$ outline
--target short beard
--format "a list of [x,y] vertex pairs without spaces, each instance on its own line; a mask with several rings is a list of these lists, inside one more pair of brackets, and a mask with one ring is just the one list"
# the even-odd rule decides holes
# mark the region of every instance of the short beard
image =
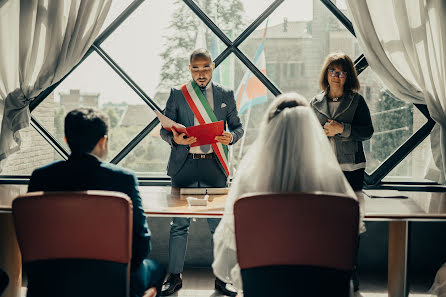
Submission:
[[210,79],[209,80],[204,86],[201,86],[199,82],[195,81],[199,87],[203,87],[201,88],[207,87],[207,85],[211,82],[212,78]]

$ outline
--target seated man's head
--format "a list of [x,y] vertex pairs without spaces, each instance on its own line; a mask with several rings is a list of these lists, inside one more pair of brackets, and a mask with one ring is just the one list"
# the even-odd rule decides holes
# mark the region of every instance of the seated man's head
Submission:
[[104,114],[92,108],[79,108],[69,112],[65,118],[65,138],[71,150],[72,154],[91,153],[95,155],[101,159],[105,158],[108,152],[108,141],[107,137],[108,133],[108,117]]
[[213,70],[215,69],[215,65],[212,60],[212,57],[210,53],[207,49],[200,48],[193,51],[190,56],[190,60],[189,69],[191,72],[192,79],[201,87],[206,87],[212,78]]

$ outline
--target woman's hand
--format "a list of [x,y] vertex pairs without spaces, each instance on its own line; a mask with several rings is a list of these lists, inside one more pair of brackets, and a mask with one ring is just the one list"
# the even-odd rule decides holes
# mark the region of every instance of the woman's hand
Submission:
[[340,123],[333,120],[329,120],[324,124],[323,128],[326,135],[332,137],[330,136],[334,136],[343,132],[344,128],[343,124]]

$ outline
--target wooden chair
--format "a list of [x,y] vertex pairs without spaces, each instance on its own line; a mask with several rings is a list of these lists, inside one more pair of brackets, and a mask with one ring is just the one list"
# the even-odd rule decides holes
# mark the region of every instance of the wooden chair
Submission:
[[238,262],[241,269],[244,293],[244,297],[279,296],[303,296],[307,297],[314,296],[340,296],[344,297],[349,296],[350,278],[354,265],[358,240],[359,208],[357,201],[347,196],[323,193],[266,193],[268,194],[245,195],[234,204],[235,230]]
[[85,192],[35,192],[26,194],[15,199],[12,206],[15,226],[18,240],[24,264],[24,269],[28,277],[28,297],[39,297],[112,296],[120,297],[128,296],[129,288],[129,272],[131,255],[132,233],[132,204],[128,197],[122,193],[103,191],[87,191]]

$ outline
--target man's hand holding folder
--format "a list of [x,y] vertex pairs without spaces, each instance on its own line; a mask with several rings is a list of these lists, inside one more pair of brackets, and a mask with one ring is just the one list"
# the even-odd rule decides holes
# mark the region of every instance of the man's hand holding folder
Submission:
[[167,130],[172,131],[174,140],[177,144],[186,145],[190,145],[191,147],[198,146],[220,142],[224,144],[229,144],[232,135],[228,132],[224,132],[224,122],[222,121],[201,125],[194,126],[185,128],[185,126],[177,123],[159,112],[155,110],[155,112],[161,123],[163,127]]

